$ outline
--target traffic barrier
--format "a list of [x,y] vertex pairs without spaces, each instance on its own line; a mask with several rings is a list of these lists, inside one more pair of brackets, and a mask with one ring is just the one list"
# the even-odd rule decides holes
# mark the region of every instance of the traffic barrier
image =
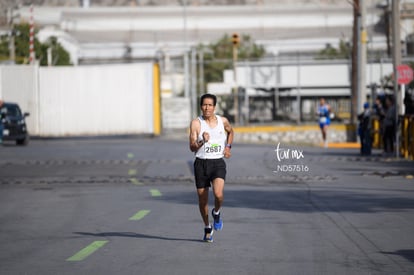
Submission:
[[376,117],[372,117],[372,148],[377,148],[375,149],[382,148],[382,139],[381,126],[379,117],[375,116]]
[[401,141],[400,152],[403,157],[409,159],[414,160],[414,116],[412,115],[406,115],[402,117],[400,126],[401,128]]
[[[400,117],[399,122],[397,133],[400,133],[399,147],[400,151],[399,151],[401,156],[407,159],[414,160],[414,115],[405,115]],[[372,148],[378,149],[383,148],[383,135],[382,131],[380,118],[377,116],[373,116],[371,120]]]

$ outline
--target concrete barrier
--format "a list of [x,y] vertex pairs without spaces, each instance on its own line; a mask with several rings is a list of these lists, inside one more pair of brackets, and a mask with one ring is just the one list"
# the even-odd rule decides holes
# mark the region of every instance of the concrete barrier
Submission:
[[[311,145],[320,145],[322,142],[322,136],[318,125],[294,125],[260,126],[250,125],[252,126],[234,127],[235,133],[235,142],[271,143],[275,143],[279,142],[284,143],[302,144]],[[339,124],[333,124],[328,129],[328,142],[333,146],[338,144],[342,144],[341,147],[359,148],[359,144],[356,143],[355,130],[355,126]]]

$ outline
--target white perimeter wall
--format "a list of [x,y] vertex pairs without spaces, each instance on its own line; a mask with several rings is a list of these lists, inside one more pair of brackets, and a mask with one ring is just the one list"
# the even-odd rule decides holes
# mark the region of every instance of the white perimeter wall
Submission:
[[30,116],[26,118],[26,124],[27,122],[31,134],[37,131],[38,122],[37,111],[38,101],[37,103],[38,73],[38,67],[32,66],[0,66],[0,96],[4,101],[18,103],[23,112],[29,112]]
[[139,134],[152,134],[154,130],[153,123],[153,63],[137,64],[73,67],[47,67],[25,66],[6,66],[0,67],[1,72],[0,83],[0,95],[4,100],[19,103],[24,112],[30,112],[27,122],[30,134],[37,136],[54,136],[58,137],[67,136],[92,135]]

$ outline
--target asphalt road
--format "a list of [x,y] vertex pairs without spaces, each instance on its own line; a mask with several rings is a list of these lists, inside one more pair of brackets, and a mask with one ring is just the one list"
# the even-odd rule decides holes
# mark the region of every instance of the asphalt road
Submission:
[[383,158],[376,152],[371,157],[360,157],[354,149],[309,148],[283,144],[258,145],[234,144],[232,158],[227,161],[228,173],[225,190],[225,200],[222,212],[224,223],[223,231],[215,232],[213,244],[202,242],[203,226],[198,212],[197,201],[192,176],[193,155],[188,149],[187,140],[173,140],[166,138],[93,138],[87,139],[66,139],[34,140],[26,147],[18,147],[8,143],[0,148],[0,274],[414,274],[414,162]]

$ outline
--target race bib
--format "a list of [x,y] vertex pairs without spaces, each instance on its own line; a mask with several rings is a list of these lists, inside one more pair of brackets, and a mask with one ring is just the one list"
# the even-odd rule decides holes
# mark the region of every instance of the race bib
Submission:
[[327,122],[327,118],[325,117],[320,117],[319,120],[319,122],[324,124],[325,123]]
[[205,154],[210,156],[217,155],[222,155],[224,150],[223,146],[218,142],[212,140],[206,143],[205,146],[204,151],[205,149]]

